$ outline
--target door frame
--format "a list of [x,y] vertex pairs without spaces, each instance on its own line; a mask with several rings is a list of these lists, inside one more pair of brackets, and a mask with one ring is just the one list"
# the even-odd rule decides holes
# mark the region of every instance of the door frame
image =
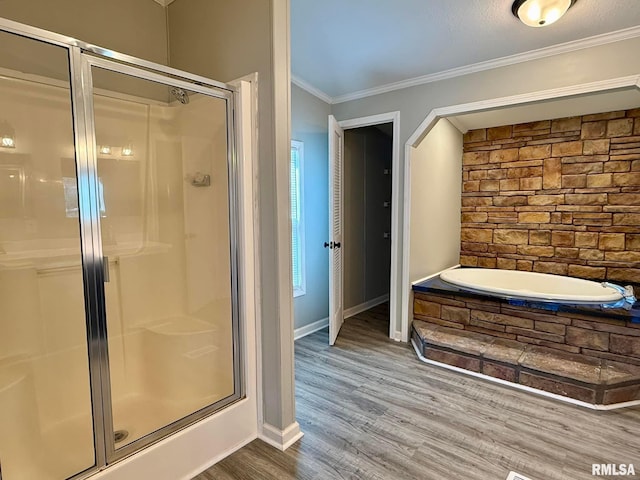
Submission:
[[402,276],[402,256],[401,245],[398,241],[399,223],[400,213],[404,207],[400,194],[400,176],[401,172],[400,159],[401,148],[400,139],[400,110],[385,113],[338,121],[338,125],[344,130],[352,129],[388,123],[393,123],[392,156],[392,187],[391,210],[391,257],[389,303],[390,320],[389,331],[389,338],[398,342],[402,341],[402,332],[396,330],[396,319],[400,314],[401,285],[400,280]]

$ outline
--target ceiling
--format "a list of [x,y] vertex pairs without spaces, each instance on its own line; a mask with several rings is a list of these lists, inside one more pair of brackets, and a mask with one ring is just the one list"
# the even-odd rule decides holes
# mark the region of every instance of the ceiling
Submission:
[[291,0],[291,61],[294,80],[335,101],[345,100],[366,90],[500,58],[625,29],[624,36],[640,36],[640,0],[580,0],[555,24],[542,28],[526,27],[511,14],[511,0]]

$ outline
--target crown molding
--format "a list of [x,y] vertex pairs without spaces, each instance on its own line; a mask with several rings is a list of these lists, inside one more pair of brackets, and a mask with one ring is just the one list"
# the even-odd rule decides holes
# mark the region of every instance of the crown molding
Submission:
[[291,77],[291,82],[297,86],[302,89],[326,103],[330,104],[334,104],[334,99],[330,96],[324,92],[318,89],[307,82],[296,76],[292,74]]
[[157,3],[164,7],[166,7],[174,1],[176,0],[153,0]]
[[530,61],[579,50],[640,37],[640,26],[636,26],[625,29],[572,41],[508,56],[455,68],[439,72],[379,86],[329,98],[331,104],[342,103],[416,86],[488,70]]

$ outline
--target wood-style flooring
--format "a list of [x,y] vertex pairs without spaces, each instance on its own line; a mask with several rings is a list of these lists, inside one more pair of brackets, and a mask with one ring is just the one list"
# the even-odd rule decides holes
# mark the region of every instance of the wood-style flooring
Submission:
[[[318,332],[296,342],[296,383],[297,417],[305,436],[285,453],[256,440],[198,476],[194,480],[379,479],[475,480],[504,480],[512,470],[535,480],[592,480],[596,478],[640,478],[640,407],[612,412],[592,411],[501,386],[419,362],[411,346],[388,340],[388,306],[382,305],[345,321],[336,345],[329,348],[327,331]],[[634,464],[638,477],[595,477],[591,475],[592,463]]]

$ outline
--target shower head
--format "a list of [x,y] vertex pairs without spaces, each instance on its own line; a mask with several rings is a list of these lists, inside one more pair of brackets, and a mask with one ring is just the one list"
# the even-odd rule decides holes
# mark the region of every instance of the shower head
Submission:
[[189,97],[186,91],[180,88],[176,87],[171,87],[170,92],[177,100],[183,104],[188,104],[189,102]]

